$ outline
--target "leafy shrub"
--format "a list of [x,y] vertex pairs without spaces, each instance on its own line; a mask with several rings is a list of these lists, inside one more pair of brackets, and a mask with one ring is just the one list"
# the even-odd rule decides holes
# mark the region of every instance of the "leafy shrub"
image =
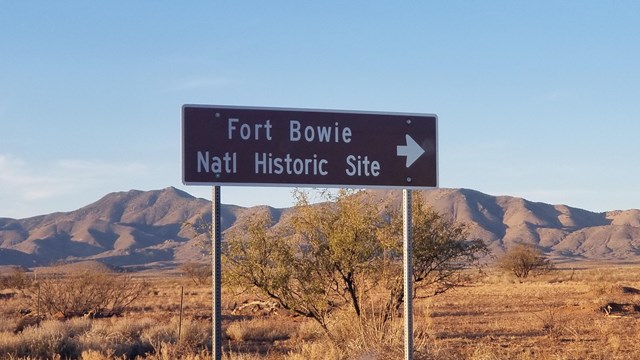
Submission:
[[65,274],[56,274],[42,278],[28,290],[28,294],[31,304],[38,307],[42,312],[66,318],[70,318],[78,316],[97,317],[104,317],[120,315],[140,296],[146,287],[146,282],[138,281],[129,275],[111,273],[103,270],[94,270],[81,272],[72,272]]
[[212,274],[211,263],[205,263],[187,262],[180,267],[183,272],[193,281],[195,285],[203,285],[211,283]]
[[10,274],[6,275],[0,277],[0,289],[23,289],[31,285],[32,282],[26,271],[20,267],[14,267]]
[[544,254],[541,249],[532,245],[524,244],[519,244],[510,249],[498,259],[498,267],[503,270],[514,274],[519,279],[525,279],[530,275],[536,275],[540,273],[547,272],[553,269],[553,265],[549,259]]

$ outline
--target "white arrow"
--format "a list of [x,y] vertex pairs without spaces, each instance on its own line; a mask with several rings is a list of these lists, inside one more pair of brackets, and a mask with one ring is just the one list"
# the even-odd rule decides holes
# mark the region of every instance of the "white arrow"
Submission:
[[409,168],[421,155],[425,153],[425,150],[417,143],[415,141],[410,135],[406,134],[405,137],[406,141],[406,145],[397,145],[397,156],[406,156],[406,167]]

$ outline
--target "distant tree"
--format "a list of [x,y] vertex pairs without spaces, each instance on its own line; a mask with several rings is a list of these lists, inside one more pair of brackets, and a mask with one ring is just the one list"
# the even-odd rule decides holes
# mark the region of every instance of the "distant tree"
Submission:
[[531,275],[534,276],[549,271],[553,269],[553,263],[544,254],[540,248],[529,244],[518,244],[507,250],[503,255],[498,258],[497,264],[500,269],[511,273],[516,276],[519,280],[523,280]]
[[212,276],[211,263],[186,262],[180,266],[180,269],[193,281],[195,285],[204,285],[210,282]]
[[27,271],[23,268],[18,266],[12,268],[11,273],[7,275],[0,276],[0,290],[7,288],[16,289],[21,290],[31,285],[32,278],[28,276]]
[[39,277],[38,282],[33,284],[26,293],[33,307],[38,307],[50,315],[59,314],[66,318],[86,315],[98,317],[120,315],[135,301],[143,294],[148,284],[144,281],[140,281],[127,274],[118,274],[102,270],[91,270],[87,271],[72,271]]

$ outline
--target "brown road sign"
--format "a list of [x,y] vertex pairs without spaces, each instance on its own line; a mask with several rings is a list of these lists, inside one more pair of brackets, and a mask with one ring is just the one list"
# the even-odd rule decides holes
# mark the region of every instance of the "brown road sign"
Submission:
[[206,105],[184,105],[182,111],[182,159],[183,183],[190,185],[225,185],[342,187],[429,188],[438,186],[437,116],[426,114],[392,113],[222,106]]

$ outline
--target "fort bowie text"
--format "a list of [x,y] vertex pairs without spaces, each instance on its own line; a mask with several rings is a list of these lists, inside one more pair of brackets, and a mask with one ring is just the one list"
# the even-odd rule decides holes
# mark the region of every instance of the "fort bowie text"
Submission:
[[[324,176],[330,175],[327,169],[329,161],[315,154],[310,158],[293,157],[290,153],[282,154],[275,154],[271,152],[254,152],[253,170],[255,174],[319,175]],[[295,143],[340,143],[349,144],[352,139],[352,130],[347,126],[341,127],[337,121],[333,126],[306,126],[297,120],[289,120],[288,132],[288,141]],[[227,140],[254,141],[272,141],[273,137],[271,120],[267,120],[263,123],[248,124],[243,122],[238,118],[229,118],[227,122]],[[217,154],[206,151],[197,151],[197,173],[204,172],[218,174],[236,174],[238,170],[238,158],[236,152],[226,152],[222,154]],[[345,158],[345,174],[349,176],[368,176],[376,177],[380,175],[381,167],[379,162],[361,154],[348,154]]]

